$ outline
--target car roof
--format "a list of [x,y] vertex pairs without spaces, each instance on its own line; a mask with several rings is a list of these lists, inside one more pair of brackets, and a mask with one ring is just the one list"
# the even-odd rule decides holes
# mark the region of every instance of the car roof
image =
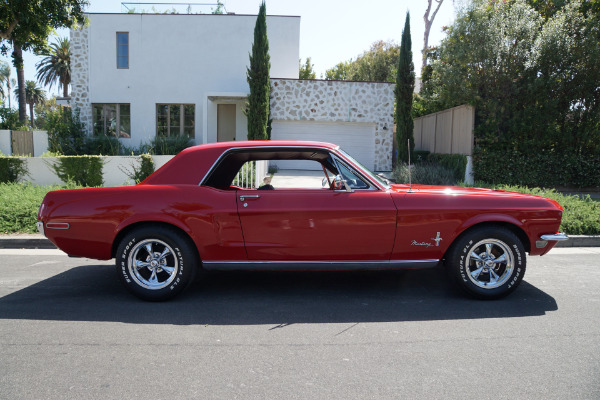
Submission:
[[312,141],[270,140],[259,140],[257,141],[235,141],[204,144],[190,147],[185,149],[144,181],[143,184],[165,184],[169,185],[178,184],[198,184],[222,154],[232,149],[245,148],[243,149],[258,148],[274,148],[297,147],[319,148],[333,151],[340,147],[331,143]]

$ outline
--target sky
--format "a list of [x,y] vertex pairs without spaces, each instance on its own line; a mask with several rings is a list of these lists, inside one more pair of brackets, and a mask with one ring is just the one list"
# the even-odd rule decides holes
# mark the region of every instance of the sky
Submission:
[[[427,6],[427,0],[266,0],[267,14],[301,16],[301,27],[300,27],[300,58],[304,61],[309,56],[317,73],[317,79],[324,75],[325,71],[344,61],[351,60],[370,48],[371,44],[379,40],[394,41],[399,45],[407,11],[410,12],[413,59],[417,76],[420,74],[421,52],[423,46],[424,22],[423,17]],[[429,39],[429,46],[438,44],[443,39],[442,26],[450,25],[455,18],[455,3],[452,0],[444,0],[432,27]],[[262,0],[223,0],[227,12],[256,15]],[[86,11],[100,13],[120,13],[126,10],[122,7],[123,0],[90,0],[90,5]],[[27,52],[24,55],[26,80],[35,80],[35,66],[42,58]],[[148,3],[184,3],[185,0],[146,0]],[[47,97],[51,97],[60,92],[56,84],[52,88]],[[133,4],[136,9],[144,7],[151,10],[152,4],[148,5]],[[57,32],[61,36],[68,36],[68,30],[63,29]],[[141,0],[128,2],[129,7],[132,7],[132,3],[141,3]],[[0,56],[1,59],[10,63],[12,59]],[[206,1],[196,0],[195,3],[206,3]],[[12,77],[16,78],[16,71],[13,70]],[[164,6],[155,5],[157,9]]]

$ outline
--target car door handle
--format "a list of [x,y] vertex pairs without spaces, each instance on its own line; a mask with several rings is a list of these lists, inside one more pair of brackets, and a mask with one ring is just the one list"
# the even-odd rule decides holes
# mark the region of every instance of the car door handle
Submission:
[[240,201],[245,201],[247,199],[256,199],[260,198],[260,195],[241,195],[240,197]]

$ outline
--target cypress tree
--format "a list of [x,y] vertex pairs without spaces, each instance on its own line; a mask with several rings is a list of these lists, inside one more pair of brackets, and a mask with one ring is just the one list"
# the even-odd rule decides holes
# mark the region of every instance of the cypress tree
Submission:
[[412,115],[413,91],[414,91],[415,77],[412,53],[412,47],[410,29],[410,16],[407,11],[405,26],[402,35],[397,73],[395,92],[396,102],[396,112],[395,116],[396,122],[396,130],[398,149],[398,162],[408,162],[408,139],[410,139],[410,151],[412,155],[414,148],[414,140],[413,129],[414,125]]
[[270,139],[270,133],[267,127],[269,121],[270,81],[270,61],[266,19],[266,6],[264,0],[260,6],[254,30],[254,40],[250,57],[250,66],[247,70],[247,80],[250,90],[246,111],[248,126],[248,140],[261,140]]

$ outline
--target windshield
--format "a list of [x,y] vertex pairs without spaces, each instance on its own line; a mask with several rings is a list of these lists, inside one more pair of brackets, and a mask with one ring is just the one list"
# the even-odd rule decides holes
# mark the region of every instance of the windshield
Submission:
[[371,171],[354,158],[340,148],[338,148],[338,152],[356,165],[358,165],[361,169],[364,174],[374,181],[378,182],[381,185],[387,189],[390,189],[390,185],[380,177]]

